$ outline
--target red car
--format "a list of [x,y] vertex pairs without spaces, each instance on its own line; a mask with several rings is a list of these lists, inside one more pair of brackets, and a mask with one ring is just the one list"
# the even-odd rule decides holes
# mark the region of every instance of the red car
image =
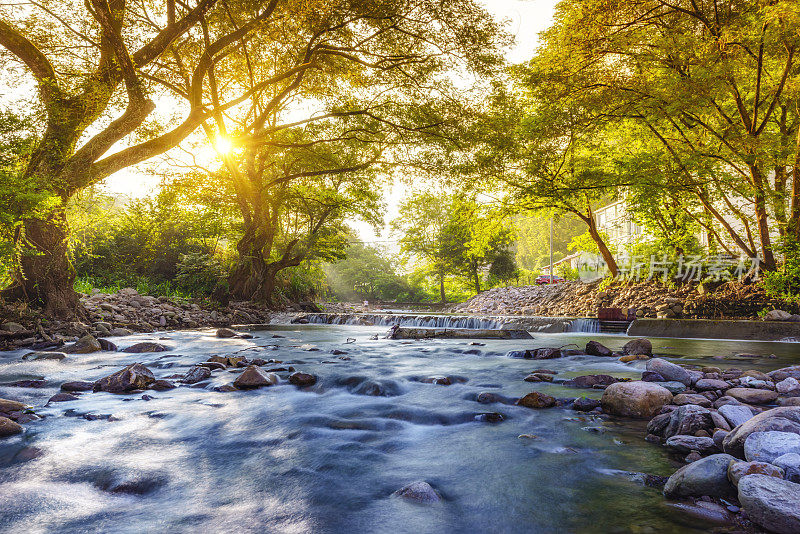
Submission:
[[[536,285],[542,285],[551,283],[551,278],[549,274],[542,274],[537,277],[535,281]],[[553,274],[552,279],[552,283],[556,284],[566,282],[564,278]]]

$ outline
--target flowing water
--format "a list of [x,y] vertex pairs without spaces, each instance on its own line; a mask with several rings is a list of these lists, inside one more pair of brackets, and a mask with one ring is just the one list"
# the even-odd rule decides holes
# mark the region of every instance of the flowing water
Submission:
[[[271,358],[321,377],[317,385],[304,391],[287,384],[252,391],[216,392],[213,388],[233,381],[235,373],[217,370],[209,382],[162,392],[124,395],[85,393],[77,400],[36,409],[45,419],[27,425],[25,434],[0,441],[0,532],[91,532],[114,533],[185,532],[419,533],[432,532],[652,532],[703,532],[708,528],[668,507],[658,489],[644,486],[626,471],[668,475],[679,465],[662,447],[644,442],[644,422],[615,421],[559,408],[535,410],[504,404],[477,404],[477,393],[489,391],[515,398],[535,389],[558,397],[599,396],[601,391],[571,389],[554,384],[529,384],[521,379],[533,369],[545,367],[559,372],[558,378],[598,372],[637,377],[640,370],[612,360],[588,356],[539,361],[506,358],[505,351],[542,346],[582,345],[591,337],[619,349],[628,338],[595,334],[536,334],[534,340],[492,340],[479,347],[463,340],[394,341],[370,338],[386,328],[357,326],[293,325],[254,331],[254,339],[216,339],[211,331],[188,331],[114,338],[121,348],[142,340],[162,339],[175,350],[166,353],[134,354],[105,352],[71,356],[65,362],[20,362],[21,352],[0,353],[0,382],[45,376],[52,387],[35,390],[0,386],[0,398],[15,398],[41,407],[65,380],[95,380],[135,361],[144,362],[159,378],[182,372],[213,354]],[[775,368],[799,357],[799,345],[692,340],[654,340],[655,351],[718,365]],[[415,480],[427,480],[444,498],[435,505],[419,505],[391,496],[394,491]],[[742,352],[774,354],[779,358],[754,363],[712,359]],[[419,382],[420,378],[444,374],[464,381],[447,386]],[[500,411],[506,420],[494,424],[480,421],[479,413]],[[387,396],[364,395],[379,390]]]

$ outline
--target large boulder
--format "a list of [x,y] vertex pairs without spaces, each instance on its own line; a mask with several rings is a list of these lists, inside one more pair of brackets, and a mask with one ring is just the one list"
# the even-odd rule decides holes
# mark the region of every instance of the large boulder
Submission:
[[588,342],[587,343],[585,349],[586,354],[597,356],[608,357],[613,356],[613,351],[599,342],[593,340]]
[[786,454],[793,453],[800,453],[800,434],[788,432],[774,431],[768,431],[764,432],[755,432],[751,434],[745,439],[744,448],[745,457],[748,461],[755,462],[772,462],[777,458]]
[[678,381],[685,385],[691,385],[691,378],[687,370],[677,365],[660,358],[655,358],[648,361],[646,367],[648,371],[655,372],[661,375],[668,381]]
[[750,520],[768,530],[780,534],[797,534],[800,530],[800,485],[763,474],[753,474],[741,478],[738,487],[738,498],[743,508],[747,513]]
[[714,441],[711,437],[701,437],[686,435],[675,435],[666,440],[666,446],[677,451],[685,454],[693,451],[697,451],[701,453],[707,453],[716,451],[717,448]]
[[775,391],[765,389],[743,388],[734,388],[727,390],[726,395],[747,404],[765,404],[770,403],[776,400],[779,394]]
[[769,372],[768,375],[774,382],[778,382],[790,377],[800,380],[800,365],[791,366],[783,368]]
[[753,474],[761,474],[780,478],[784,478],[784,471],[778,467],[770,463],[764,462],[757,462],[733,461],[729,464],[728,471],[728,477],[732,484],[738,486],[739,480],[745,476]]
[[102,347],[98,340],[92,336],[87,334],[74,343],[70,345],[63,347],[62,352],[69,354],[85,354],[95,352],[102,350]]
[[754,416],[745,422],[734,428],[724,440],[723,445],[725,452],[739,458],[744,458],[744,447],[745,441],[749,435],[755,432],[779,431],[800,434],[800,406],[789,406],[770,409]]
[[672,399],[672,393],[653,382],[633,381],[631,382],[619,382],[609,385],[605,390],[601,400],[601,404],[605,412],[614,415],[645,418],[651,417],[660,411],[663,406],[670,403]]
[[278,377],[272,373],[262,373],[258,367],[251,365],[246,368],[244,372],[237,377],[233,384],[236,387],[240,389],[248,389],[274,385],[278,383]]
[[731,496],[736,491],[727,476],[728,466],[735,459],[727,454],[714,454],[684,466],[670,476],[665,485],[663,492],[665,496],[673,498],[702,497],[700,496],[724,497]]
[[785,474],[785,478],[791,482],[800,483],[800,454],[794,453],[788,453],[774,459],[772,463],[783,470]]
[[24,410],[26,406],[25,404],[17,401],[6,399],[0,398],[0,415],[4,414],[8,415],[14,412],[18,412]]
[[101,391],[113,393],[124,393],[129,391],[146,389],[156,381],[152,371],[140,363],[134,363],[118,371],[95,382],[94,387],[95,392]]
[[667,438],[678,435],[693,435],[700,430],[709,430],[714,427],[712,418],[709,410],[700,406],[694,405],[685,405],[674,410],[670,413],[669,420],[663,432],[663,436]]
[[632,340],[625,344],[622,350],[622,354],[627,355],[645,355],[649,356],[652,355],[652,343],[648,339],[641,338]]

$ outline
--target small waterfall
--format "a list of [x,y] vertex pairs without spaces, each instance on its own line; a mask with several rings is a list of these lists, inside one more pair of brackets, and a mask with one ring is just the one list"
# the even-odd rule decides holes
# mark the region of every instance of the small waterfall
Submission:
[[601,327],[599,320],[595,318],[579,318],[572,321],[569,327],[569,332],[596,333],[600,333]]
[[391,326],[397,324],[404,327],[440,328],[487,329],[499,329],[508,321],[495,317],[482,317],[430,315],[390,314],[342,314],[310,313],[303,316],[309,323],[318,324],[345,325],[378,326]]

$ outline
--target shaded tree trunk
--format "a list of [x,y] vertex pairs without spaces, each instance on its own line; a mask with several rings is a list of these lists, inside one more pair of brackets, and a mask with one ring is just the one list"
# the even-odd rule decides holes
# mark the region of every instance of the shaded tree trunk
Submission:
[[440,296],[440,300],[442,304],[446,304],[447,300],[446,301],[445,284],[445,277],[444,272],[440,272],[439,275],[439,284]]
[[473,265],[472,268],[473,279],[475,287],[476,293],[478,295],[481,291],[480,277],[479,270],[477,265]]
[[588,215],[580,213],[577,213],[580,218],[587,224],[589,233],[591,237],[596,244],[600,253],[610,272],[613,277],[617,277],[619,274],[619,267],[614,257],[598,230],[594,218],[594,217],[590,207],[588,210]]
[[77,293],[74,289],[75,271],[68,258],[68,240],[69,230],[64,209],[56,208],[47,219],[32,219],[24,221],[24,232],[20,237],[23,241],[23,251],[15,283],[2,294],[5,298],[11,300],[23,299],[32,303],[43,306],[46,313],[62,320],[86,315],[80,303]]
[[755,214],[759,233],[763,264],[765,270],[772,271],[776,269],[776,265],[772,249],[769,222],[769,216],[767,212],[766,199],[764,191],[764,183],[761,169],[755,165],[750,165],[752,180],[756,190],[754,201]]

